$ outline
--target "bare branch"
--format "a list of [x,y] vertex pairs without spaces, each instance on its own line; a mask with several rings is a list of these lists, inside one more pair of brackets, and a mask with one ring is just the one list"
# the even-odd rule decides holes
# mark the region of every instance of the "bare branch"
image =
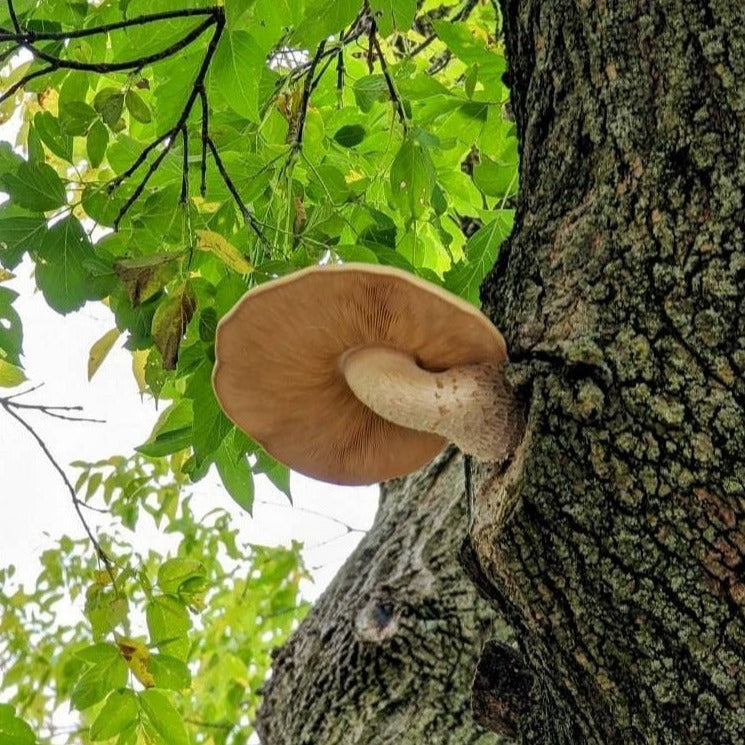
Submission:
[[29,409],[36,409],[48,414],[50,410],[69,408],[65,407],[36,406],[20,404],[14,399],[18,396],[10,396],[8,397],[0,397],[0,406],[9,416],[15,420],[32,436],[62,480],[70,496],[74,508],[90,541],[94,548],[99,559],[104,565],[115,589],[116,585],[114,570],[115,566],[113,561],[108,555],[94,535],[83,514],[82,509],[85,505],[78,498],[72,485],[65,472],[53,455],[44,441],[32,426],[16,410],[20,408]]

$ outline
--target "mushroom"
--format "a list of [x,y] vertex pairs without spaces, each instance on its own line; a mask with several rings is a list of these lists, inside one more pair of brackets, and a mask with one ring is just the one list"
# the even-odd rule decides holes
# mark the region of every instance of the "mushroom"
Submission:
[[218,400],[229,418],[278,460],[311,477],[339,484],[362,484],[385,480],[414,471],[429,461],[451,440],[464,452],[489,461],[502,460],[512,454],[523,432],[523,410],[503,376],[506,348],[502,335],[479,310],[439,287],[392,267],[351,263],[311,267],[251,289],[221,321],[217,333],[213,384]]

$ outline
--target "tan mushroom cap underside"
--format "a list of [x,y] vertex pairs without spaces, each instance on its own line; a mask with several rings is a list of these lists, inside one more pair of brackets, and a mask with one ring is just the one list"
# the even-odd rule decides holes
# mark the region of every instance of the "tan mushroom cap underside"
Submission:
[[506,345],[500,333],[478,309],[438,287],[395,268],[363,264],[342,264],[307,268],[250,290],[222,320],[218,326],[213,384],[218,400],[230,419],[259,443],[277,460],[308,476],[337,484],[365,484],[389,479],[417,470],[447,445],[442,437],[393,424],[371,411],[353,395],[339,369],[339,357],[346,351],[364,345],[385,345],[411,354],[422,368],[436,373],[454,366],[506,360]]

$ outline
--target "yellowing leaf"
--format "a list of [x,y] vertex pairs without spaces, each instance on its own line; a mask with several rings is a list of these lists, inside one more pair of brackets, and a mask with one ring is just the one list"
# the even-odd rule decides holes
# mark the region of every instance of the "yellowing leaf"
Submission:
[[143,350],[135,350],[132,354],[132,371],[140,393],[144,394],[147,389],[145,374],[149,351],[145,349]]
[[0,358],[0,387],[12,388],[21,384],[27,379],[25,373],[18,367]]
[[16,275],[6,269],[0,268],[0,283],[13,279]]
[[243,274],[248,274],[253,271],[253,267],[244,257],[238,249],[217,232],[202,230],[197,230],[198,242],[198,247],[202,250],[211,252],[215,255],[227,266],[237,272]]
[[151,331],[154,344],[162,356],[164,369],[171,370],[176,368],[181,340],[186,331],[186,328],[196,309],[196,298],[189,284],[184,284],[181,289],[168,295],[159,305],[155,312],[152,320]]
[[159,292],[173,277],[178,269],[176,261],[183,256],[183,252],[166,252],[130,259],[120,259],[114,263],[114,271],[123,283],[132,304],[134,308],[149,299]]
[[150,688],[155,685],[155,681],[149,665],[150,659],[150,651],[143,643],[133,639],[124,637],[117,637],[117,645],[122,656],[126,661],[130,669],[140,683],[146,688]]
[[110,330],[94,343],[90,349],[88,361],[88,380],[90,381],[97,371],[121,334],[118,328],[114,328]]

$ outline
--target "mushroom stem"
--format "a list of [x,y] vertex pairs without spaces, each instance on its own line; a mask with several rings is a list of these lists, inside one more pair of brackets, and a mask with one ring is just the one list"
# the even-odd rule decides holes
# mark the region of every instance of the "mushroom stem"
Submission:
[[340,368],[350,388],[359,400],[384,419],[404,427],[437,434],[453,442],[465,453],[486,461],[502,460],[512,454],[522,435],[524,428],[523,409],[504,377],[502,364],[486,363],[455,367],[441,372],[430,372],[421,368],[411,356],[388,347],[375,345],[360,347],[344,354],[340,360]]

